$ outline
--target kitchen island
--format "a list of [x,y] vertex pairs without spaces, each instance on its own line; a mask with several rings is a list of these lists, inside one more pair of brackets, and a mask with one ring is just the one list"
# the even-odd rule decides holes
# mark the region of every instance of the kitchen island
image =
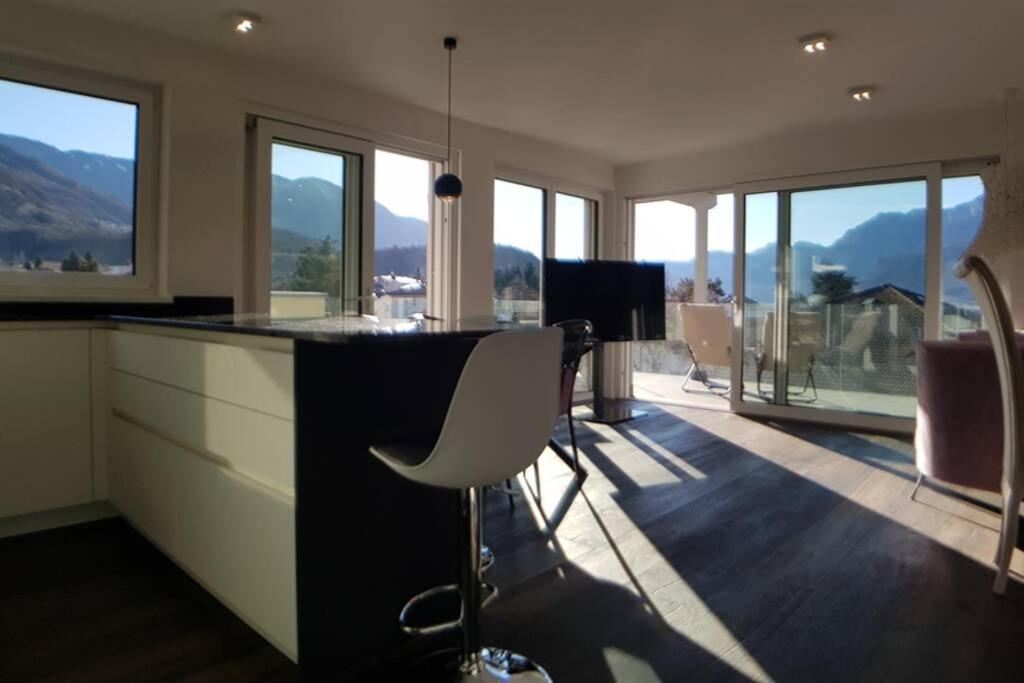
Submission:
[[476,342],[494,329],[452,329],[438,321],[379,321],[355,317],[282,321],[260,316],[236,316],[160,319],[122,316],[111,318],[107,341],[106,422],[110,501],[127,519],[220,600],[298,664],[305,680],[356,674],[407,649],[422,649],[431,643],[403,635],[396,618],[409,597],[432,586],[455,581],[458,493],[415,485],[403,479],[368,454],[369,445],[380,442],[431,442],[441,427],[462,367]]

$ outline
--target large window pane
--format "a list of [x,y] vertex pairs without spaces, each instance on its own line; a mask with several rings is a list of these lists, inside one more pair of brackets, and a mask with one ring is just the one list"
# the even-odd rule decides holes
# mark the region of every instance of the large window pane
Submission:
[[984,188],[979,175],[943,179],[942,190],[943,201],[942,222],[942,295],[943,299],[942,332],[945,337],[954,338],[963,332],[979,329],[982,322],[981,311],[965,281],[957,278],[953,271],[956,262],[976,235],[981,223],[984,205]]
[[344,189],[348,162],[344,154],[275,141],[272,146],[271,259],[271,314],[280,317],[312,317],[339,314],[342,310],[342,255],[344,247],[345,195]]
[[696,211],[690,206],[670,200],[636,203],[634,211],[634,257],[636,261],[663,262],[665,266],[666,339],[662,341],[633,342],[634,394],[637,398],[651,400],[668,397],[679,398],[681,378],[691,365],[683,340],[680,303],[693,300],[693,284],[696,238]]
[[791,205],[787,354],[788,392],[785,402],[813,407],[898,416],[913,416],[916,408],[915,348],[924,334],[926,181],[911,181],[792,192]]
[[109,275],[131,275],[135,273],[135,220],[138,105],[0,79],[0,271],[76,272]]
[[540,325],[540,292],[541,260],[544,252],[545,190],[502,180],[494,180],[494,311],[498,319]]
[[582,260],[593,258],[596,216],[596,201],[562,193],[556,193],[555,240],[555,253],[554,258],[564,260]]
[[426,312],[428,280],[427,249],[432,201],[431,187],[432,179],[430,162],[414,157],[378,150],[375,155],[375,241],[374,306],[375,314],[384,318],[403,318],[413,314]]

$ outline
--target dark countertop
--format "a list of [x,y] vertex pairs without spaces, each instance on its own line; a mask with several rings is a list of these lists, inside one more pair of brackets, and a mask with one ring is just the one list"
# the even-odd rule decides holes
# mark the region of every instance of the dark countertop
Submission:
[[362,342],[373,340],[402,339],[419,336],[477,337],[514,326],[502,324],[487,326],[454,324],[443,321],[422,318],[389,320],[356,315],[335,317],[300,319],[272,319],[268,314],[235,314],[230,315],[183,317],[155,317],[116,315],[108,317],[111,322],[138,324],[214,332],[243,334],[332,343]]

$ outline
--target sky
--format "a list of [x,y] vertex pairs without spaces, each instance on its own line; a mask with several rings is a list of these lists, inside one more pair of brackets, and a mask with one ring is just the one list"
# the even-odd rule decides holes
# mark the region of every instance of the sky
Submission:
[[34,139],[66,151],[78,150],[135,160],[137,107],[133,105],[0,79],[0,133]]

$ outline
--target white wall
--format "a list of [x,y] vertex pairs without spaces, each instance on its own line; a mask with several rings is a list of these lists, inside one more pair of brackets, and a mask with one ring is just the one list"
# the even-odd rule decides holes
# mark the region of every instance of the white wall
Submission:
[[[164,86],[167,187],[165,194],[168,290],[173,294],[242,296],[245,193],[245,113],[273,113],[281,117],[338,129],[359,128],[437,144],[444,143],[445,124],[443,115],[266,63],[240,59],[200,46],[89,17],[50,8],[4,3],[0,10],[0,52]],[[460,285],[459,315],[490,312],[492,283],[493,173],[497,162],[601,190],[615,187],[612,165],[573,149],[460,121],[455,126],[455,144],[462,154],[463,199],[459,203],[461,221],[456,276]]]

